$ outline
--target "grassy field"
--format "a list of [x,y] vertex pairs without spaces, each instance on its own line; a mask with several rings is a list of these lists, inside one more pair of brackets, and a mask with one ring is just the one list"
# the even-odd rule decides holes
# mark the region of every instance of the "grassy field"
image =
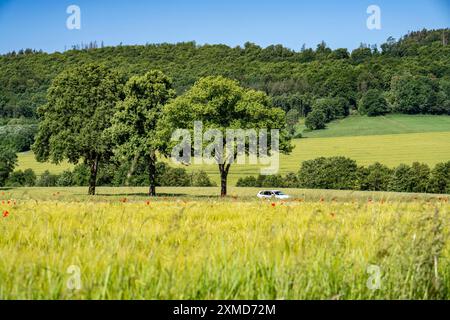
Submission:
[[413,299],[450,299],[450,251],[448,229],[450,209],[447,196],[312,190],[290,190],[294,198],[290,201],[259,201],[254,198],[255,189],[231,189],[233,196],[223,200],[217,198],[217,188],[159,188],[163,195],[156,199],[146,199],[144,188],[99,188],[99,196],[87,198],[85,188],[29,188],[0,190],[0,212],[9,214],[0,217],[0,299]]
[[450,116],[428,115],[418,115],[390,114],[385,116],[375,117],[371,117],[354,115],[346,118],[334,121],[328,124],[326,130],[306,131],[304,125],[299,128],[304,137],[313,138],[337,137],[348,136],[364,136],[414,133],[435,132],[446,132],[450,131]]
[[[368,165],[377,161],[393,167],[403,163],[410,164],[415,161],[426,163],[433,167],[436,163],[450,161],[450,116],[424,116],[390,115],[389,116],[372,118],[366,117],[354,116],[329,124],[329,129],[306,133],[307,138],[293,140],[295,147],[291,155],[281,155],[280,162],[280,173],[295,172],[299,170],[301,162],[322,156],[346,156],[355,160],[361,165]],[[31,152],[19,154],[19,169],[33,168],[38,175],[47,169],[54,173],[59,173],[73,166],[65,163],[59,166],[36,162]],[[258,174],[259,170],[257,165],[233,165],[230,170],[229,182],[234,185],[239,177]],[[218,168],[214,165],[192,165],[186,169],[190,171],[204,169],[214,181],[219,182]]]
[[54,174],[58,174],[68,169],[72,169],[74,166],[66,162],[59,164],[61,165],[56,165],[51,163],[43,162],[45,163],[37,162],[33,152],[29,151],[29,152],[18,153],[18,163],[17,170],[33,169],[37,175],[41,175],[44,171],[48,170]]

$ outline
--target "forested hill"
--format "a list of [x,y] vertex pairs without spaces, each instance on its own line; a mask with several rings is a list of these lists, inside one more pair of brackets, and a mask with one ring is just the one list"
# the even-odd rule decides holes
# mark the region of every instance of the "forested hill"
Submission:
[[412,32],[397,41],[391,38],[379,48],[363,45],[351,52],[346,49],[331,50],[323,41],[314,49],[305,48],[297,53],[280,45],[275,45],[263,48],[248,42],[242,47],[231,48],[225,45],[207,45],[199,46],[192,42],[187,43],[107,47],[97,48],[95,44],[87,48],[75,48],[66,52],[49,54],[28,49],[0,56],[0,117],[34,117],[36,108],[45,102],[46,91],[54,77],[65,68],[87,62],[101,63],[119,71],[126,77],[136,74],[142,74],[150,69],[160,69],[173,78],[176,91],[180,94],[202,76],[213,75],[222,75],[239,80],[242,85],[262,90],[272,96],[275,104],[290,110],[294,105],[301,112],[305,113],[308,103],[312,98],[331,97],[343,97],[354,107],[366,90],[375,89],[386,92],[390,89],[392,77],[406,75],[426,77],[431,81],[450,78],[450,29],[438,30]]

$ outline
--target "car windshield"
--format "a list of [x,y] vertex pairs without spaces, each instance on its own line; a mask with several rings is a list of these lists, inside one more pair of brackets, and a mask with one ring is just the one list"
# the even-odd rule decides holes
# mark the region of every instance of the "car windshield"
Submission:
[[274,194],[277,195],[285,195],[283,192],[279,191],[275,191]]

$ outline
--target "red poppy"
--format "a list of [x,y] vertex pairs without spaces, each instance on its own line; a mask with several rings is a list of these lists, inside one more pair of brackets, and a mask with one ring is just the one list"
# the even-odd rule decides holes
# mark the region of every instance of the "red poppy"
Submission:
[[146,205],[150,205],[150,201],[148,201],[147,200]]
[[9,212],[5,210],[4,212],[3,210],[3,217],[5,218],[9,216]]
[[277,205],[274,203],[271,204],[273,208],[274,207]]

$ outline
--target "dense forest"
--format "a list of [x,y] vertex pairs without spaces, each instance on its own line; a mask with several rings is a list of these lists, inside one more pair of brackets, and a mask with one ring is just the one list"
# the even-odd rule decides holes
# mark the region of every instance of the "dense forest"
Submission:
[[[46,92],[55,76],[67,68],[87,62],[97,62],[116,70],[127,78],[137,74],[142,74],[151,69],[159,69],[172,78],[177,94],[183,93],[199,78],[210,75],[221,75],[238,80],[244,86],[264,91],[272,97],[273,103],[287,111],[295,109],[299,116],[305,116],[313,109],[313,105],[334,104],[345,109],[331,112],[323,109],[323,114],[313,115],[327,122],[336,117],[343,116],[362,105],[361,110],[370,115],[376,115],[392,111],[406,113],[450,113],[450,48],[448,44],[450,29],[414,31],[397,40],[389,38],[380,48],[363,44],[351,52],[344,48],[332,50],[323,41],[314,49],[303,47],[301,51],[297,52],[279,45],[273,45],[263,48],[251,43],[232,48],[225,45],[197,45],[193,42],[173,44],[158,44],[106,47],[99,48],[94,43],[84,47],[74,46],[71,50],[50,54],[30,49],[13,52],[0,56],[0,116],[4,118],[36,118],[36,108],[46,102]],[[315,126],[317,119],[311,119],[311,129]],[[371,110],[371,100],[375,102],[375,110]],[[327,100],[316,100],[341,98],[337,101]]]
[[[32,144],[38,160],[58,162],[66,158],[76,165],[83,157],[83,175],[67,171],[60,177],[44,174],[37,183],[41,185],[65,184],[69,185],[86,183],[81,177],[89,177],[90,194],[94,194],[96,182],[107,184],[129,184],[130,172],[137,171],[140,159],[146,163],[144,174],[150,180],[152,196],[156,185],[212,185],[203,172],[190,177],[185,173],[168,169],[158,175],[155,150],[165,150],[165,139],[155,138],[162,128],[178,129],[179,116],[203,96],[218,95],[227,92],[234,97],[232,101],[251,101],[252,110],[247,110],[249,115],[258,107],[261,112],[260,126],[255,118],[246,117],[243,122],[260,127],[275,124],[275,128],[288,128],[284,135],[286,153],[290,150],[288,141],[296,136],[295,127],[300,117],[305,117],[305,126],[312,130],[324,128],[328,122],[355,113],[376,116],[388,113],[427,114],[450,114],[450,29],[412,32],[397,40],[390,38],[380,48],[363,44],[351,52],[342,48],[331,50],[323,41],[314,49],[304,47],[299,53],[277,44],[264,48],[251,43],[233,48],[223,45],[197,45],[193,42],[174,44],[104,47],[99,48],[95,43],[65,51],[50,54],[29,49],[8,53],[0,57],[0,154],[5,158],[0,173],[4,185],[17,160],[15,153],[29,150]],[[30,184],[34,172],[17,172],[8,183],[12,185]],[[111,160],[111,143],[115,143],[127,159],[138,159],[131,163],[115,157]],[[221,171],[222,195],[226,195],[226,178],[229,166]],[[68,105],[74,117],[87,120],[72,122],[64,110]],[[67,139],[68,126],[76,133],[85,132],[90,133]],[[172,118],[168,116],[172,112],[162,112],[163,105],[177,111]],[[165,113],[168,123],[160,128],[161,116]],[[241,121],[244,109],[237,113],[229,113],[228,118],[239,115]],[[186,118],[192,124],[198,115]],[[446,191],[447,181],[444,188],[432,189],[439,192]],[[96,173],[101,165],[103,178]],[[391,182],[393,173],[385,175]],[[116,175],[107,173],[120,172],[128,174]],[[92,99],[94,86],[97,99]],[[181,182],[172,177],[184,177]],[[216,124],[225,123],[221,117]],[[155,145],[149,148],[150,140]],[[399,191],[410,190],[402,187]],[[247,89],[257,89],[263,93]]]

